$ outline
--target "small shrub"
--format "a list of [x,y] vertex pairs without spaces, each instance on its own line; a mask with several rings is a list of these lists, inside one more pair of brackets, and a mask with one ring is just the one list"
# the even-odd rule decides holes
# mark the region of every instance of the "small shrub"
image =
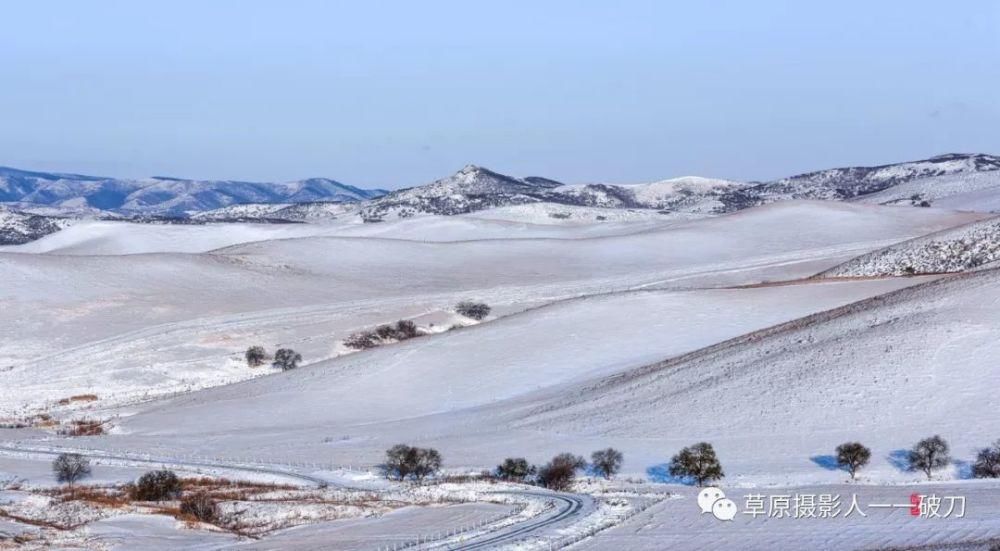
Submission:
[[720,479],[725,476],[711,443],[701,442],[683,449],[671,459],[669,466],[669,472],[671,476],[689,478],[694,480],[698,486],[702,486],[707,482]]
[[246,351],[245,357],[249,367],[258,367],[263,365],[267,359],[267,354],[265,349],[262,346],[257,345],[249,347]]
[[298,363],[302,360],[302,356],[291,349],[284,348],[278,350],[275,354],[273,366],[284,371],[294,369],[298,367]]
[[375,332],[369,331],[362,331],[351,335],[344,341],[344,345],[352,349],[361,350],[373,348],[379,345],[379,339]]
[[973,466],[973,476],[976,478],[1000,478],[1000,440],[998,440],[990,446],[979,451],[976,461]]
[[576,456],[570,453],[563,453],[556,456],[548,463],[542,466],[538,471],[537,480],[540,485],[547,488],[558,491],[564,491],[568,490],[572,487],[577,471],[586,467],[586,463],[582,457]]
[[910,451],[908,457],[911,470],[922,470],[930,480],[933,471],[940,469],[946,466],[950,463],[949,447],[946,441],[938,435],[936,435],[919,441]]
[[419,332],[415,323],[410,320],[398,320],[394,329],[396,339],[401,340],[405,340],[417,337],[419,336]]
[[217,520],[220,516],[220,512],[217,504],[207,492],[197,492],[184,497],[181,501],[180,506],[181,514],[198,520],[202,522],[211,523]]
[[166,469],[144,473],[130,489],[129,493],[132,499],[140,501],[159,501],[175,499],[180,496],[182,488],[181,482],[174,472]]
[[871,450],[858,442],[850,442],[839,445],[836,449],[836,460],[838,465],[849,472],[852,480],[856,478],[856,472],[870,461],[871,455]]
[[496,477],[502,480],[517,482],[522,482],[529,477],[536,473],[536,469],[532,464],[531,466],[525,458],[506,458],[495,470]]
[[606,479],[609,479],[620,470],[623,459],[623,454],[619,451],[611,448],[593,452],[591,463],[594,471]]
[[381,325],[375,329],[375,334],[379,339],[384,340],[394,339],[396,336],[396,331],[394,327],[390,325]]
[[380,325],[373,330],[362,331],[352,334],[344,341],[344,345],[352,349],[361,350],[369,349],[393,342],[406,340],[421,336],[416,324],[410,320],[400,320],[393,324]]
[[478,321],[485,319],[491,311],[491,307],[484,303],[471,301],[462,301],[457,304],[455,308],[456,312],[461,315]]

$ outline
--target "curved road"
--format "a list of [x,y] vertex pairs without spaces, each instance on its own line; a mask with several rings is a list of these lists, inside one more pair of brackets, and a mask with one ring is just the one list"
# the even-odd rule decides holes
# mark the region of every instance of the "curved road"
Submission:
[[564,505],[560,511],[552,516],[537,520],[523,522],[484,536],[476,540],[453,548],[459,550],[472,550],[487,549],[496,545],[513,542],[546,527],[559,523],[580,513],[584,506],[584,496],[569,494],[544,493],[525,491],[523,492],[502,492],[516,495],[548,499],[561,501]]
[[[215,461],[184,460],[161,458],[141,458],[128,455],[84,450],[80,451],[24,447],[8,444],[0,444],[0,452],[56,456],[63,453],[77,453],[88,458],[98,460],[103,459],[130,463],[193,468],[217,468],[259,474],[275,475],[299,480],[318,487],[333,485],[347,489],[354,489],[342,484],[335,484],[318,477],[272,466],[253,466],[242,464],[233,464]],[[536,518],[502,528],[479,537],[472,541],[450,549],[471,550],[485,549],[527,537],[538,531],[576,516],[583,510],[587,496],[559,493],[550,493],[527,491],[497,492],[499,493],[560,501],[563,505],[557,513],[540,519]]]

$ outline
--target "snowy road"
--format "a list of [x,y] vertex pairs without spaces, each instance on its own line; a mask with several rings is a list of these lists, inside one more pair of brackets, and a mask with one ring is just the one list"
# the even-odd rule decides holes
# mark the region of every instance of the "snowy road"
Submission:
[[[10,443],[0,444],[0,455],[33,456],[55,457],[63,453],[78,453],[91,461],[136,466],[148,465],[163,468],[170,467],[181,470],[217,469],[245,474],[274,476],[307,484],[318,488],[333,486],[341,488],[371,491],[370,488],[355,487],[334,480],[296,471],[286,467],[273,465],[257,465],[208,459],[186,459],[159,457],[140,457],[134,454],[84,450],[30,447]],[[526,521],[500,527],[483,535],[458,547],[448,545],[448,549],[476,550],[493,548],[498,545],[510,543],[532,536],[537,536],[550,527],[563,527],[578,519],[582,513],[594,508],[594,500],[586,495],[533,491],[507,491],[498,493],[529,499],[546,500],[555,507]]]
[[555,512],[540,519],[514,525],[455,548],[454,549],[467,551],[492,548],[499,545],[510,543],[527,537],[536,535],[547,528],[562,524],[580,515],[588,506],[592,506],[594,500],[588,496],[582,495],[527,492],[504,492],[520,496],[541,498],[562,503]]

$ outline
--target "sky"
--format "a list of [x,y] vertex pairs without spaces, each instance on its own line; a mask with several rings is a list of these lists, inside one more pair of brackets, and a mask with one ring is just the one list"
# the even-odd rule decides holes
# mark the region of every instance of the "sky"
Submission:
[[568,182],[644,182],[685,175],[764,180],[822,168],[890,163],[950,152],[1000,153],[1000,1],[705,1],[701,2],[551,0],[539,2],[401,1],[37,1],[5,3],[0,44],[0,166],[124,177],[165,176],[269,181],[321,176],[364,187],[398,188],[429,182],[473,163],[515,176],[540,175]]

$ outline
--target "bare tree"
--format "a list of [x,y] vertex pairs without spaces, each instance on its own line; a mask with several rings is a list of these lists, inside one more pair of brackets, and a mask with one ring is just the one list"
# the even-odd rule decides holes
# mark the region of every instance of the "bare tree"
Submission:
[[74,484],[78,481],[91,475],[91,470],[88,458],[76,453],[61,453],[53,462],[52,467],[58,481],[67,483],[69,487],[71,497],[75,497],[75,491]]
[[725,476],[712,445],[705,442],[701,442],[683,449],[671,459],[669,466],[670,476],[690,478],[694,480],[698,486],[702,486],[707,482],[720,479]]
[[838,465],[848,471],[852,480],[855,479],[857,471],[862,467],[869,463],[871,456],[871,450],[865,446],[858,442],[847,442],[836,447],[836,460]]
[[919,441],[909,452],[908,457],[911,469],[923,471],[930,480],[933,471],[947,466],[950,462],[949,447],[946,441],[938,435],[933,436]]
[[599,450],[592,453],[591,461],[592,469],[606,479],[609,479],[620,470],[623,460],[623,454],[617,450],[612,448],[608,448],[603,450]]
[[547,488],[559,491],[565,491],[571,488],[577,471],[586,467],[586,462],[582,457],[576,456],[570,453],[563,453],[556,456],[548,463],[542,466],[538,471],[538,480],[539,484]]
[[479,321],[483,320],[489,315],[491,308],[486,304],[481,302],[467,301],[458,302],[455,308],[456,312],[463,316]]
[[397,444],[386,451],[386,459],[381,468],[385,477],[401,480],[411,477],[419,481],[439,471],[442,464],[442,457],[436,449],[414,447],[404,444]]
[[298,363],[302,360],[302,356],[298,353],[291,349],[283,348],[276,351],[273,363],[273,366],[284,371],[294,369],[298,367]]
[[528,477],[534,474],[537,469],[524,458],[506,458],[503,463],[497,466],[495,473],[498,478],[509,481],[518,482],[522,482]]
[[977,478],[1000,478],[1000,440],[998,440],[990,446],[979,451],[977,455],[977,459],[973,466],[973,476]]
[[266,350],[262,346],[257,345],[249,347],[246,351],[245,356],[247,363],[250,367],[258,367],[264,364],[267,358]]
[[387,478],[393,478],[399,480],[404,480],[410,473],[410,467],[411,463],[408,458],[412,452],[412,448],[404,444],[398,444],[386,450],[386,459],[381,467],[384,474]]
[[411,470],[413,475],[418,481],[422,481],[426,477],[435,474],[440,470],[442,463],[442,459],[440,454],[436,449],[430,448],[414,448]]

